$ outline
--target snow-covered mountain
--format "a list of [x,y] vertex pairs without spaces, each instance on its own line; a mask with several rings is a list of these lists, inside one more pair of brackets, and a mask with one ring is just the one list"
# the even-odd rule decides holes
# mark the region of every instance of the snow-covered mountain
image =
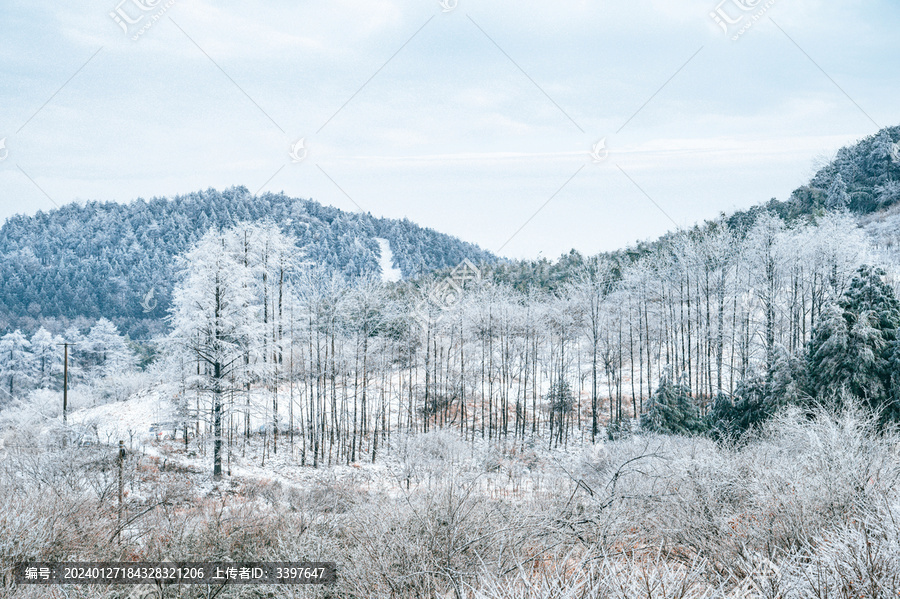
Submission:
[[242,186],[221,191],[208,190],[172,198],[138,199],[126,204],[93,202],[68,205],[32,216],[12,216],[0,229],[0,330],[34,330],[39,323],[55,320],[83,324],[106,316],[134,337],[157,331],[169,305],[173,279],[173,258],[186,250],[211,228],[226,228],[238,222],[270,219],[297,238],[305,260],[341,271],[350,277],[373,274],[392,281],[454,266],[466,258],[475,263],[496,262],[496,257],[474,245],[407,221],[374,217],[370,214],[350,213],[309,200],[268,193],[257,197]]

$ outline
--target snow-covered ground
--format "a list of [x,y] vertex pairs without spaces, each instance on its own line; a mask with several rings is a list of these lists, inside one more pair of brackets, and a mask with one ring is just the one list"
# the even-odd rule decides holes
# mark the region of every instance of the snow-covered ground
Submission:
[[379,263],[381,268],[382,280],[386,282],[396,282],[401,280],[402,276],[401,270],[393,267],[393,255],[388,240],[383,238],[375,238],[380,247],[380,256]]
[[[149,384],[123,401],[100,403],[82,386],[69,391],[68,423],[84,440],[114,445],[121,439],[133,450],[173,436],[178,417],[171,387],[157,382]],[[273,420],[273,395],[270,389],[255,386],[248,396],[243,392],[223,395],[223,428],[228,434],[240,436],[244,430],[245,419],[249,418],[250,430],[257,435],[265,431],[271,435]],[[14,427],[37,423],[45,432],[61,425],[61,392],[39,390],[32,393],[28,400],[6,410],[0,418],[0,430],[4,426]],[[279,386],[277,396],[279,427],[286,435],[292,424],[297,430],[308,417],[309,401],[305,386],[287,383]],[[370,382],[368,389],[371,397],[382,396],[381,384],[385,384],[384,403],[390,428],[395,432],[409,410],[408,399],[399,391],[404,383],[399,372],[394,372],[384,381]],[[192,424],[190,433],[192,440],[198,428],[202,436],[210,433],[210,396],[189,391],[185,407]],[[589,389],[575,389],[580,401],[574,418],[583,425],[572,434],[580,441],[586,435],[590,401]],[[369,406],[371,418],[380,419],[382,407],[380,399]],[[506,392],[512,398],[519,392],[518,380],[512,379]],[[342,396],[354,394],[353,389],[338,385],[336,392]],[[470,398],[468,409],[470,414],[477,414],[477,404]],[[541,387],[542,397],[549,389],[548,381],[542,380]],[[514,406],[511,402],[509,418],[514,418]],[[326,403],[323,408],[330,417],[330,404]],[[604,396],[601,405],[606,406],[609,402]],[[180,427],[177,436],[183,439]]]
[[[114,444],[121,440],[133,444],[143,444],[156,436],[159,423],[172,423],[176,412],[171,401],[163,394],[151,389],[137,393],[124,402],[114,402],[86,408],[72,412],[67,421],[74,426],[80,426],[82,431],[93,431],[101,443]],[[170,426],[166,433],[171,434]]]
[[[361,452],[356,463],[331,462],[326,457],[316,470],[310,457],[303,466],[303,440],[296,434],[292,444],[289,429],[289,389],[280,388],[279,417],[283,432],[279,436],[277,453],[273,452],[271,394],[262,388],[251,391],[248,408],[246,395],[225,400],[223,426],[233,429],[223,449],[223,469],[229,479],[277,482],[289,488],[307,489],[322,484],[335,485],[393,496],[399,494],[409,476],[413,488],[434,484],[430,471],[449,467],[468,472],[491,471],[490,476],[482,476],[478,486],[485,497],[502,496],[513,499],[552,491],[542,482],[543,476],[506,455],[507,451],[517,452],[514,441],[505,451],[482,439],[461,442],[457,431],[436,432],[426,437],[393,431],[389,441],[381,441],[375,464],[367,450]],[[198,446],[194,423],[190,428],[190,449],[185,448],[181,428],[173,438],[175,423],[178,419],[175,402],[164,385],[151,385],[125,400],[96,405],[82,405],[68,412],[68,425],[80,444],[98,444],[115,448],[121,439],[128,450],[186,468],[197,475],[198,490],[216,486],[209,476],[212,462],[209,441],[209,398],[200,401],[202,443]],[[549,451],[535,447],[534,466],[553,469],[557,459],[565,462],[568,470],[585,449],[597,451],[588,443],[585,447],[573,437],[571,447]],[[39,421],[42,435],[58,429],[63,419],[58,411],[50,411],[43,415],[30,412],[30,418],[20,416],[19,421]],[[250,414],[252,437],[248,440],[242,434],[246,412]],[[294,424],[298,426],[301,407],[299,397],[295,397]],[[450,454],[452,463],[446,463],[447,456],[434,454],[435,446]],[[400,407],[396,399],[390,409],[395,416]],[[191,410],[197,409],[194,397],[187,400]],[[0,440],[0,456],[5,454]]]

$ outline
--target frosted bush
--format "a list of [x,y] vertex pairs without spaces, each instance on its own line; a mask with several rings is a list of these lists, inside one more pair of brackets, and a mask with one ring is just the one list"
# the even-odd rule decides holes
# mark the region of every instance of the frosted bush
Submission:
[[457,432],[441,429],[437,429],[424,434],[403,437],[396,442],[396,454],[400,461],[400,476],[404,481],[419,482],[424,480],[430,483],[451,472],[458,473],[471,468],[474,449],[470,445],[461,439]]
[[875,599],[900,596],[900,528],[897,521],[898,505],[884,507],[866,515],[864,519],[851,521],[824,532],[806,545],[801,555],[790,570],[789,574],[795,583],[796,590],[792,597],[809,597],[824,598],[833,596]]
[[[0,429],[11,428],[16,428],[26,425],[44,422],[62,417],[62,392],[57,390],[37,389],[32,391],[26,396],[12,401],[7,407],[0,411]],[[70,414],[75,411],[93,405],[95,399],[91,387],[79,386],[69,390],[67,400],[67,409]]]
[[473,595],[478,599],[542,599],[546,597],[556,597],[563,599],[590,597],[600,597],[608,599],[704,599],[716,596],[714,588],[704,581],[704,564],[700,561],[680,563],[667,559],[660,551],[630,555],[626,557],[606,555],[598,556],[583,555],[579,558],[572,552],[562,555],[553,555],[552,559],[538,564],[519,564],[514,576],[498,579],[488,579]]

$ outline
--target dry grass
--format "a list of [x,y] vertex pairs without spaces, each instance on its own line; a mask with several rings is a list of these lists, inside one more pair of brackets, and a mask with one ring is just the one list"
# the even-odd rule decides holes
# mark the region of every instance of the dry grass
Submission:
[[[705,439],[641,436],[564,453],[549,453],[520,444],[501,448],[463,442],[451,432],[439,431],[394,442],[376,492],[322,469],[315,484],[293,485],[258,477],[233,478],[214,486],[205,475],[168,460],[132,457],[126,466],[127,524],[117,535],[116,470],[106,447],[63,449],[53,442],[22,433],[5,435],[6,454],[0,461],[0,555],[6,574],[2,597],[124,597],[122,589],[18,587],[9,582],[9,565],[19,560],[153,560],[172,555],[184,560],[337,561],[340,579],[334,586],[311,588],[234,587],[218,597],[459,597],[493,599],[544,597],[675,598],[727,597],[808,598],[879,598],[900,596],[900,512],[898,436],[875,434],[871,417],[852,410],[838,416],[822,414],[810,422],[796,413],[783,413],[761,434],[738,447],[720,447]],[[206,586],[167,590],[165,597],[207,597]]]

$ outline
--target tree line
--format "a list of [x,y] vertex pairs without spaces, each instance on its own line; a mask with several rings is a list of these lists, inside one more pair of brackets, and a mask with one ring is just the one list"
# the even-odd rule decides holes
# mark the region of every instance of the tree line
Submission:
[[[812,343],[827,345],[839,311],[860,279],[860,268],[874,258],[864,236],[847,212],[835,212],[789,226],[777,216],[763,213],[743,236],[720,221],[701,230],[671,236],[666,243],[622,268],[601,256],[583,261],[570,279],[552,292],[538,287],[519,289],[502,281],[491,268],[467,263],[446,274],[386,285],[372,276],[353,280],[303,259],[291,237],[272,221],[210,231],[180,259],[171,312],[171,332],[161,347],[162,359],[174,372],[184,425],[208,431],[215,441],[214,461],[220,474],[223,438],[232,442],[255,433],[250,424],[263,419],[273,452],[286,442],[298,450],[301,462],[316,465],[373,459],[392,434],[455,426],[467,439],[542,442],[554,447],[575,440],[594,440],[630,419],[654,416],[676,395],[697,421],[734,408],[758,380],[767,386],[766,398],[812,388],[796,374]],[[840,370],[827,360],[819,362],[816,373],[827,381]],[[868,333],[879,348],[891,343],[890,334]],[[871,269],[862,276],[885,278]]]
[[42,326],[49,329],[86,328],[91,321],[106,317],[133,338],[144,338],[165,332],[164,319],[171,302],[174,257],[189,250],[209,228],[227,228],[239,223],[273,218],[305,249],[306,258],[352,278],[379,271],[379,238],[390,241],[395,266],[407,277],[454,265],[464,258],[487,263],[496,258],[476,246],[405,220],[377,218],[369,214],[347,212],[309,200],[268,193],[256,196],[243,186],[220,190],[211,189],[169,198],[137,199],[129,203],[101,202],[70,203],[48,212],[10,217],[0,228],[0,331],[22,330],[30,334]]

